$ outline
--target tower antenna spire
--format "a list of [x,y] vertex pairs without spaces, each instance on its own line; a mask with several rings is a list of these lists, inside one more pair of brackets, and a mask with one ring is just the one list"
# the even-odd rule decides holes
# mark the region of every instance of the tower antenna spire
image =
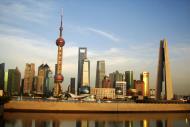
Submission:
[[63,25],[62,21],[63,15],[63,7],[61,10],[61,20],[60,33],[60,37],[62,37]]

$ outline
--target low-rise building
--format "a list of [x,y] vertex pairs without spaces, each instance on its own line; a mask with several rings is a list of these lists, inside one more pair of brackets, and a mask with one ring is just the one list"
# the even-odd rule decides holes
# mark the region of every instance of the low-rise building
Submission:
[[115,97],[115,88],[91,88],[91,94],[96,96],[96,99],[114,99]]
[[124,81],[117,81],[115,82],[115,86],[116,92],[115,90],[116,94],[116,98],[124,98],[126,95],[126,82]]
[[108,76],[104,76],[104,79],[102,81],[102,88],[113,88],[111,86],[111,82]]

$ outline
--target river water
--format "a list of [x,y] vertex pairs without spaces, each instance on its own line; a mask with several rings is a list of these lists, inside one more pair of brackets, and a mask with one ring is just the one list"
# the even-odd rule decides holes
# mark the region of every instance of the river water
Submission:
[[1,118],[0,125],[0,127],[190,127],[190,113],[120,113],[113,113],[80,113],[34,113],[8,112],[4,112],[3,118]]

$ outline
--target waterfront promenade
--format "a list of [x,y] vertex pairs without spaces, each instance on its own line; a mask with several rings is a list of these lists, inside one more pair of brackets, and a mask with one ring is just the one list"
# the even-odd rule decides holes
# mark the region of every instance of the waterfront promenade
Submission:
[[81,102],[66,102],[42,101],[14,101],[12,100],[5,104],[4,105],[4,110],[7,111],[17,111],[36,112],[190,112],[190,104],[163,104],[143,103],[109,103]]

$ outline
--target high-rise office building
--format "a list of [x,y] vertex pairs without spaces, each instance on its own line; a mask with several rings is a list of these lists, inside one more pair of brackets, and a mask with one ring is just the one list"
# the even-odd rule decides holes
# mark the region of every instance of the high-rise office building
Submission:
[[118,72],[120,71],[116,71],[114,72],[109,74],[109,76],[111,83],[111,87],[114,88],[115,88],[115,82],[118,81],[123,81],[124,77],[125,76],[121,73]]
[[33,87],[32,85],[32,90],[34,94],[37,94],[37,88],[38,80],[38,76],[34,76],[33,81],[33,85],[32,83]]
[[4,77],[4,91],[7,92],[8,80],[8,71],[6,71]]
[[64,44],[65,46],[65,41],[62,36],[63,27],[62,24],[62,19],[63,15],[61,13],[61,25],[59,31],[60,29],[60,34],[58,39],[56,41],[56,45],[58,46],[57,61],[56,71],[54,72],[56,72],[54,78],[54,88],[53,95],[56,97],[60,96],[62,92],[61,85],[62,81],[63,83],[64,78],[62,74],[62,64],[63,48]]
[[38,74],[36,92],[38,94],[44,94],[48,91],[45,90],[47,90],[46,83],[46,78],[48,77],[48,73],[50,70],[49,66],[47,64],[43,65],[45,64],[41,64],[38,68]]
[[96,75],[96,80],[95,87],[98,88],[102,88],[102,80],[104,79],[105,73],[105,61],[101,60],[103,61],[97,61]]
[[32,93],[33,87],[32,89],[33,83],[33,79],[35,75],[35,64],[33,63],[29,64],[27,63],[25,67],[24,78],[24,91],[23,89],[24,94],[28,94]]
[[0,90],[4,90],[4,83],[5,69],[5,63],[1,63],[0,66]]
[[36,94],[43,94],[43,87],[45,75],[45,71],[43,67],[44,65],[43,64],[39,66],[38,69],[37,83],[36,90]]
[[115,75],[114,78],[115,76],[115,81],[123,81],[124,77],[124,75],[118,71],[115,71]]
[[126,71],[125,74],[125,80],[127,84],[127,90],[132,89],[134,89],[134,84],[133,75],[133,71]]
[[23,90],[24,92],[24,78],[21,79],[20,91],[20,95],[23,96],[24,95]]
[[169,59],[168,46],[166,39],[162,40],[160,42],[159,56],[158,67],[157,81],[156,92],[157,90],[156,94],[156,98],[159,99],[161,99],[161,95],[163,87],[164,85],[165,89],[165,96],[164,98],[168,100],[171,100],[173,97],[173,88],[171,76],[170,67]]
[[114,88],[115,80],[114,76],[115,78],[114,72],[109,74],[110,82],[110,87],[113,88]]
[[45,91],[46,89],[45,93],[48,97],[49,96],[52,94],[53,90],[54,80],[53,73],[50,69],[47,73],[46,79],[44,80],[46,80],[45,85]]
[[142,80],[144,83],[144,93],[143,91],[144,95],[145,96],[149,96],[150,91],[149,90],[149,72],[142,72],[140,75],[141,82]]
[[88,59],[84,59],[83,61],[82,72],[82,76],[81,87],[84,86],[89,86],[90,84],[90,61]]
[[75,94],[75,78],[71,78],[70,81],[71,89],[71,93]]
[[9,97],[10,96],[15,95],[19,95],[20,93],[20,88],[21,74],[17,67],[15,68],[17,69],[9,69],[8,72],[8,84],[7,89]]
[[77,86],[77,94],[79,94],[79,89],[81,88],[82,84],[82,79],[83,65],[84,58],[85,60],[87,57],[87,48],[79,48],[78,61],[78,79],[77,83],[78,81]]
[[82,73],[81,82],[81,86],[80,86],[78,94],[90,94],[90,61],[88,59],[84,59],[82,65]]

